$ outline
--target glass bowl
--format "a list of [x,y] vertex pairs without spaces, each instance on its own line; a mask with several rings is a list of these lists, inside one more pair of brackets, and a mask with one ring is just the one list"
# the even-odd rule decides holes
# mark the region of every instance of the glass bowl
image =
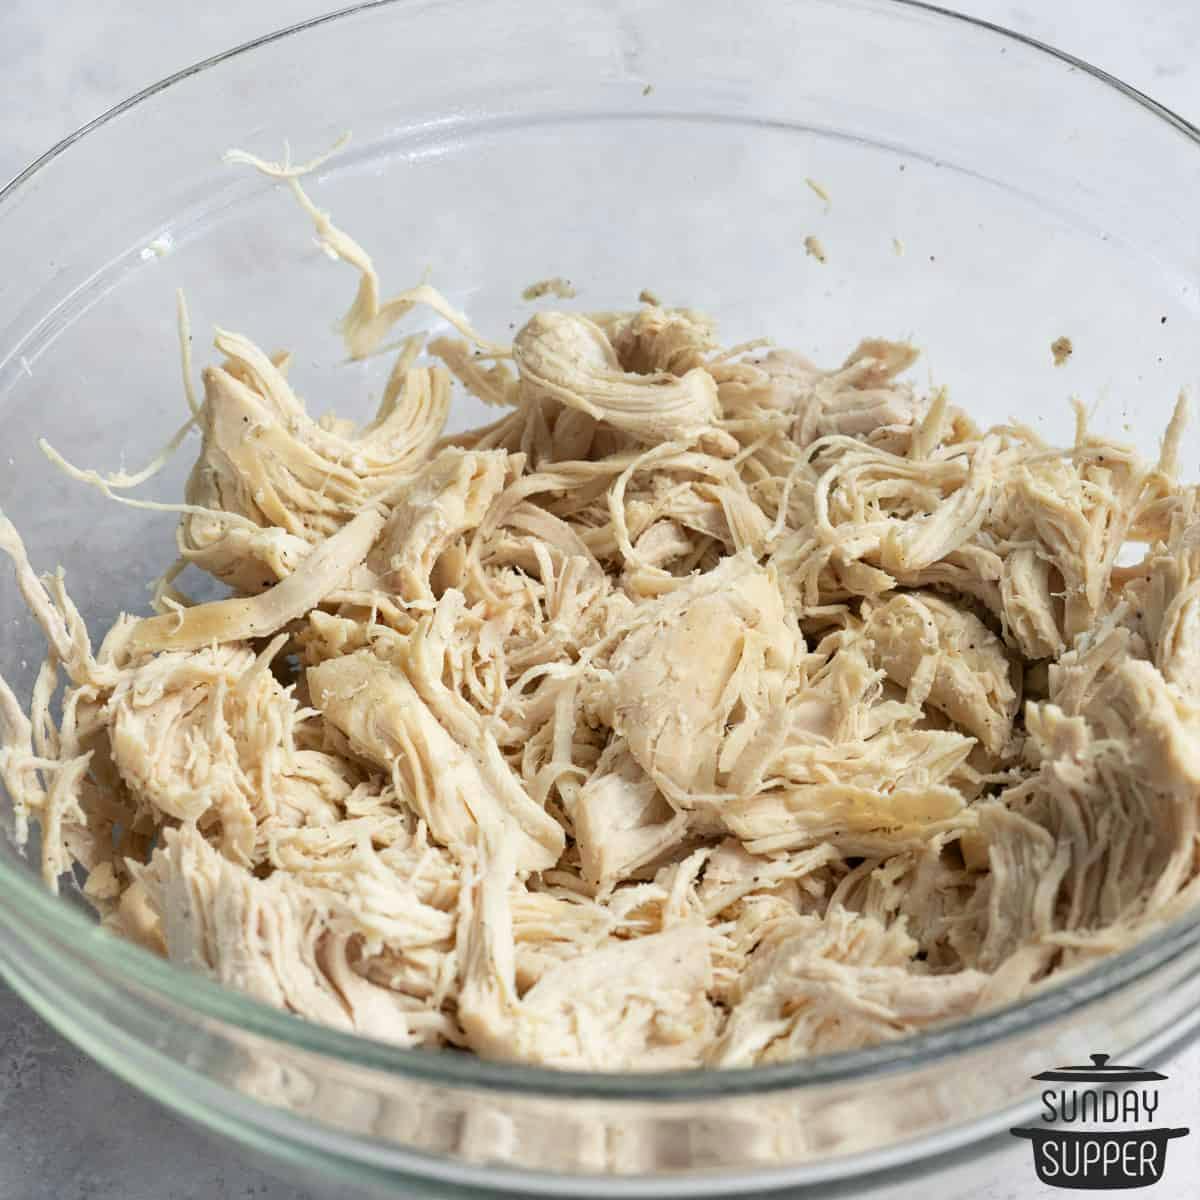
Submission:
[[[1200,374],[1200,226],[1192,212],[1200,181],[1196,130],[1133,90],[1083,64],[1012,34],[919,5],[878,0],[764,0],[760,4],[413,0],[361,7],[259,40],[159,83],[63,142],[0,193],[0,500],[44,570],[60,564],[94,634],[121,609],[144,609],[147,583],[173,554],[173,518],[114,506],[51,471],[34,443],[46,435],[69,460],[108,470],[151,457],[184,412],[175,339],[174,288],[188,291],[199,362],[214,323],[296,352],[292,374],[315,407],[366,413],[388,367],[381,358],[347,366],[330,322],[348,304],[355,278],[316,251],[306,219],[269,180],[220,161],[230,145],[277,157],[287,136],[301,160],[352,128],[355,140],[312,179],[312,197],[369,248],[392,288],[430,275],[485,330],[498,336],[529,313],[521,288],[548,274],[571,278],[584,308],[631,307],[641,287],[712,312],[730,341],[765,333],[829,362],[868,334],[919,339],[930,378],[987,421],[1019,416],[1058,438],[1070,434],[1069,394],[1096,404],[1096,427],[1125,434],[1152,454],[1179,387]],[[0,973],[52,1024],[116,1072],[185,1114],[300,1167],[333,1171],[343,1182],[439,1193],[701,1196],[787,1188],[885,1190],[1021,1118],[1031,1099],[1031,1073],[1099,1050],[1145,1060],[1189,1036],[1200,1011],[1200,921],[1190,918],[1024,1004],[889,1045],[764,1069],[628,1076],[556,1072],[402,1049],[314,1026],[183,972],[97,930],[77,901],[47,894],[30,863],[0,846]],[[0,594],[0,666],[27,696],[42,646],[5,572]],[[187,446],[146,493],[176,499],[189,464]],[[1055,369],[1049,343],[1065,334],[1076,350]],[[810,233],[826,248],[823,264],[804,251]],[[454,414],[460,425],[481,416],[465,402]],[[1183,461],[1199,461],[1194,428]]]

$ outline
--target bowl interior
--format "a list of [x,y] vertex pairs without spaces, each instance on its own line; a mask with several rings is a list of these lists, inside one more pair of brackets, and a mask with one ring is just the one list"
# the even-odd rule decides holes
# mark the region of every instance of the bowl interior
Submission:
[[[924,349],[916,380],[942,387],[983,424],[1018,418],[1058,441],[1070,437],[1072,394],[1093,408],[1095,424],[1154,452],[1178,390],[1200,376],[1194,321],[1200,301],[1200,229],[1188,210],[1200,182],[1200,156],[1191,129],[1099,75],[1020,40],[913,5],[867,0],[763,4],[752,19],[717,5],[564,2],[547,11],[512,0],[375,6],[212,64],[105,121],[0,196],[0,506],[22,532],[37,567],[65,566],[68,586],[96,636],[122,611],[145,611],[148,584],[174,555],[173,517],[115,506],[53,471],[35,444],[45,436],[70,462],[107,471],[149,460],[186,416],[176,341],[174,290],[187,293],[197,366],[212,360],[211,327],[237,329],[268,349],[293,350],[292,379],[313,410],[367,418],[390,367],[389,355],[347,365],[332,324],[353,298],[354,273],[318,252],[307,219],[284,189],[220,159],[231,145],[276,158],[289,137],[298,161],[326,148],[347,128],[355,140],[307,181],[312,199],[371,252],[389,292],[429,278],[488,335],[501,340],[539,306],[521,300],[524,286],[548,275],[571,280],[576,310],[635,307],[640,289],[714,315],[727,342],[767,335],[824,363],[838,363],[862,336],[912,338]],[[26,699],[44,647],[5,571],[0,584],[0,670]],[[139,496],[178,501],[197,443],[192,438]],[[490,419],[483,407],[460,396],[451,419],[457,428]],[[1066,335],[1075,348],[1067,364],[1055,367],[1049,344]],[[418,310],[402,328],[439,330],[439,319]],[[1184,440],[1184,463],[1195,464],[1200,440],[1194,427]],[[33,870],[0,845],[0,869]]]

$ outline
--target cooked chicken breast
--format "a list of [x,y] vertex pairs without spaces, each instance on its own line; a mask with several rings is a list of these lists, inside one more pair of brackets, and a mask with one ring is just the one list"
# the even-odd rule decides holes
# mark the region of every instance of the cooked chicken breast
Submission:
[[[409,1046],[457,1046],[493,1058],[595,1070],[744,1066],[869,1045],[1005,1002],[1135,940],[1200,899],[1200,520],[1196,489],[1174,478],[1181,409],[1155,465],[1079,425],[1074,445],[1055,451],[1021,425],[982,431],[942,393],[923,395],[900,377],[917,358],[912,346],[867,338],[830,370],[790,351],[723,347],[703,315],[647,303],[635,313],[537,312],[506,346],[486,341],[428,284],[384,301],[370,259],[291,182],[328,250],[360,271],[360,289],[342,327],[352,357],[367,355],[415,304],[429,305],[459,336],[406,340],[373,420],[314,419],[287,376],[288,359],[220,330],[197,418],[203,437],[179,525],[180,559],[229,585],[229,597],[196,605],[165,585],[157,614],[119,615],[96,647],[59,574],[38,577],[13,526],[0,516],[0,545],[50,650],[27,705],[0,678],[0,772],[22,844],[39,824],[43,874],[52,888],[80,877],[106,928],[202,974],[308,1018]],[[500,412],[492,425],[446,437],[452,380]]]

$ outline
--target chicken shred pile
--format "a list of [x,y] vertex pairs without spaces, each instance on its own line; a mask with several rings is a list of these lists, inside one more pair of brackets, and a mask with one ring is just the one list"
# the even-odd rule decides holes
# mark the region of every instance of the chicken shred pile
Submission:
[[[1014,1000],[1136,940],[1200,898],[1200,518],[1196,489],[1175,479],[1182,406],[1155,465],[1079,426],[1073,446],[1056,450],[1019,423],[982,431],[941,393],[921,395],[900,378],[916,357],[907,345],[867,339],[831,370],[788,351],[722,347],[701,315],[648,303],[633,313],[537,312],[505,347],[486,341],[427,284],[383,302],[370,258],[277,167],[312,217],[325,247],[360,271],[360,290],[342,328],[353,357],[370,353],[413,305],[430,304],[458,334],[405,344],[371,423],[312,417],[288,379],[287,360],[221,330],[196,419],[204,435],[177,531],[181,560],[229,585],[229,598],[195,605],[164,584],[157,616],[120,616],[96,649],[59,575],[37,576],[12,525],[0,517],[0,543],[50,646],[27,712],[0,680],[0,769],[22,843],[36,821],[48,885],[73,869],[106,928],[213,979],[313,1020],[406,1046],[458,1047],[489,1058],[602,1070],[748,1066],[872,1044]],[[449,437],[443,431],[456,385],[499,410],[492,425]]]

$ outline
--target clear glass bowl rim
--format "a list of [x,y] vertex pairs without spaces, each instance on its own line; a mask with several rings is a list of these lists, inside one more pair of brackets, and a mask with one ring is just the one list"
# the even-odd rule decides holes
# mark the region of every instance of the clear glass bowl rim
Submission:
[[[25,930],[42,934],[47,947],[104,975],[117,975],[164,1003],[309,1053],[331,1057],[347,1064],[442,1085],[546,1097],[635,1101],[663,1100],[692,1101],[857,1082],[950,1058],[1034,1030],[1136,982],[1200,946],[1200,913],[1186,914],[1138,944],[1024,1000],[923,1033],[861,1050],[822,1055],[779,1066],[625,1074],[545,1069],[445,1052],[404,1048],[309,1022],[176,966],[101,929],[49,892],[32,872],[0,864],[0,924],[16,916]],[[365,0],[258,37],[192,64],[142,89],[66,136],[0,189],[0,215],[41,170],[90,133],[183,80],[255,49],[379,7],[421,9],[425,0]],[[1016,43],[1106,85],[1167,123],[1200,149],[1200,129],[1129,84],[1077,57],[1002,26],[918,0],[885,0],[890,5],[920,11],[934,19],[964,24]]]

